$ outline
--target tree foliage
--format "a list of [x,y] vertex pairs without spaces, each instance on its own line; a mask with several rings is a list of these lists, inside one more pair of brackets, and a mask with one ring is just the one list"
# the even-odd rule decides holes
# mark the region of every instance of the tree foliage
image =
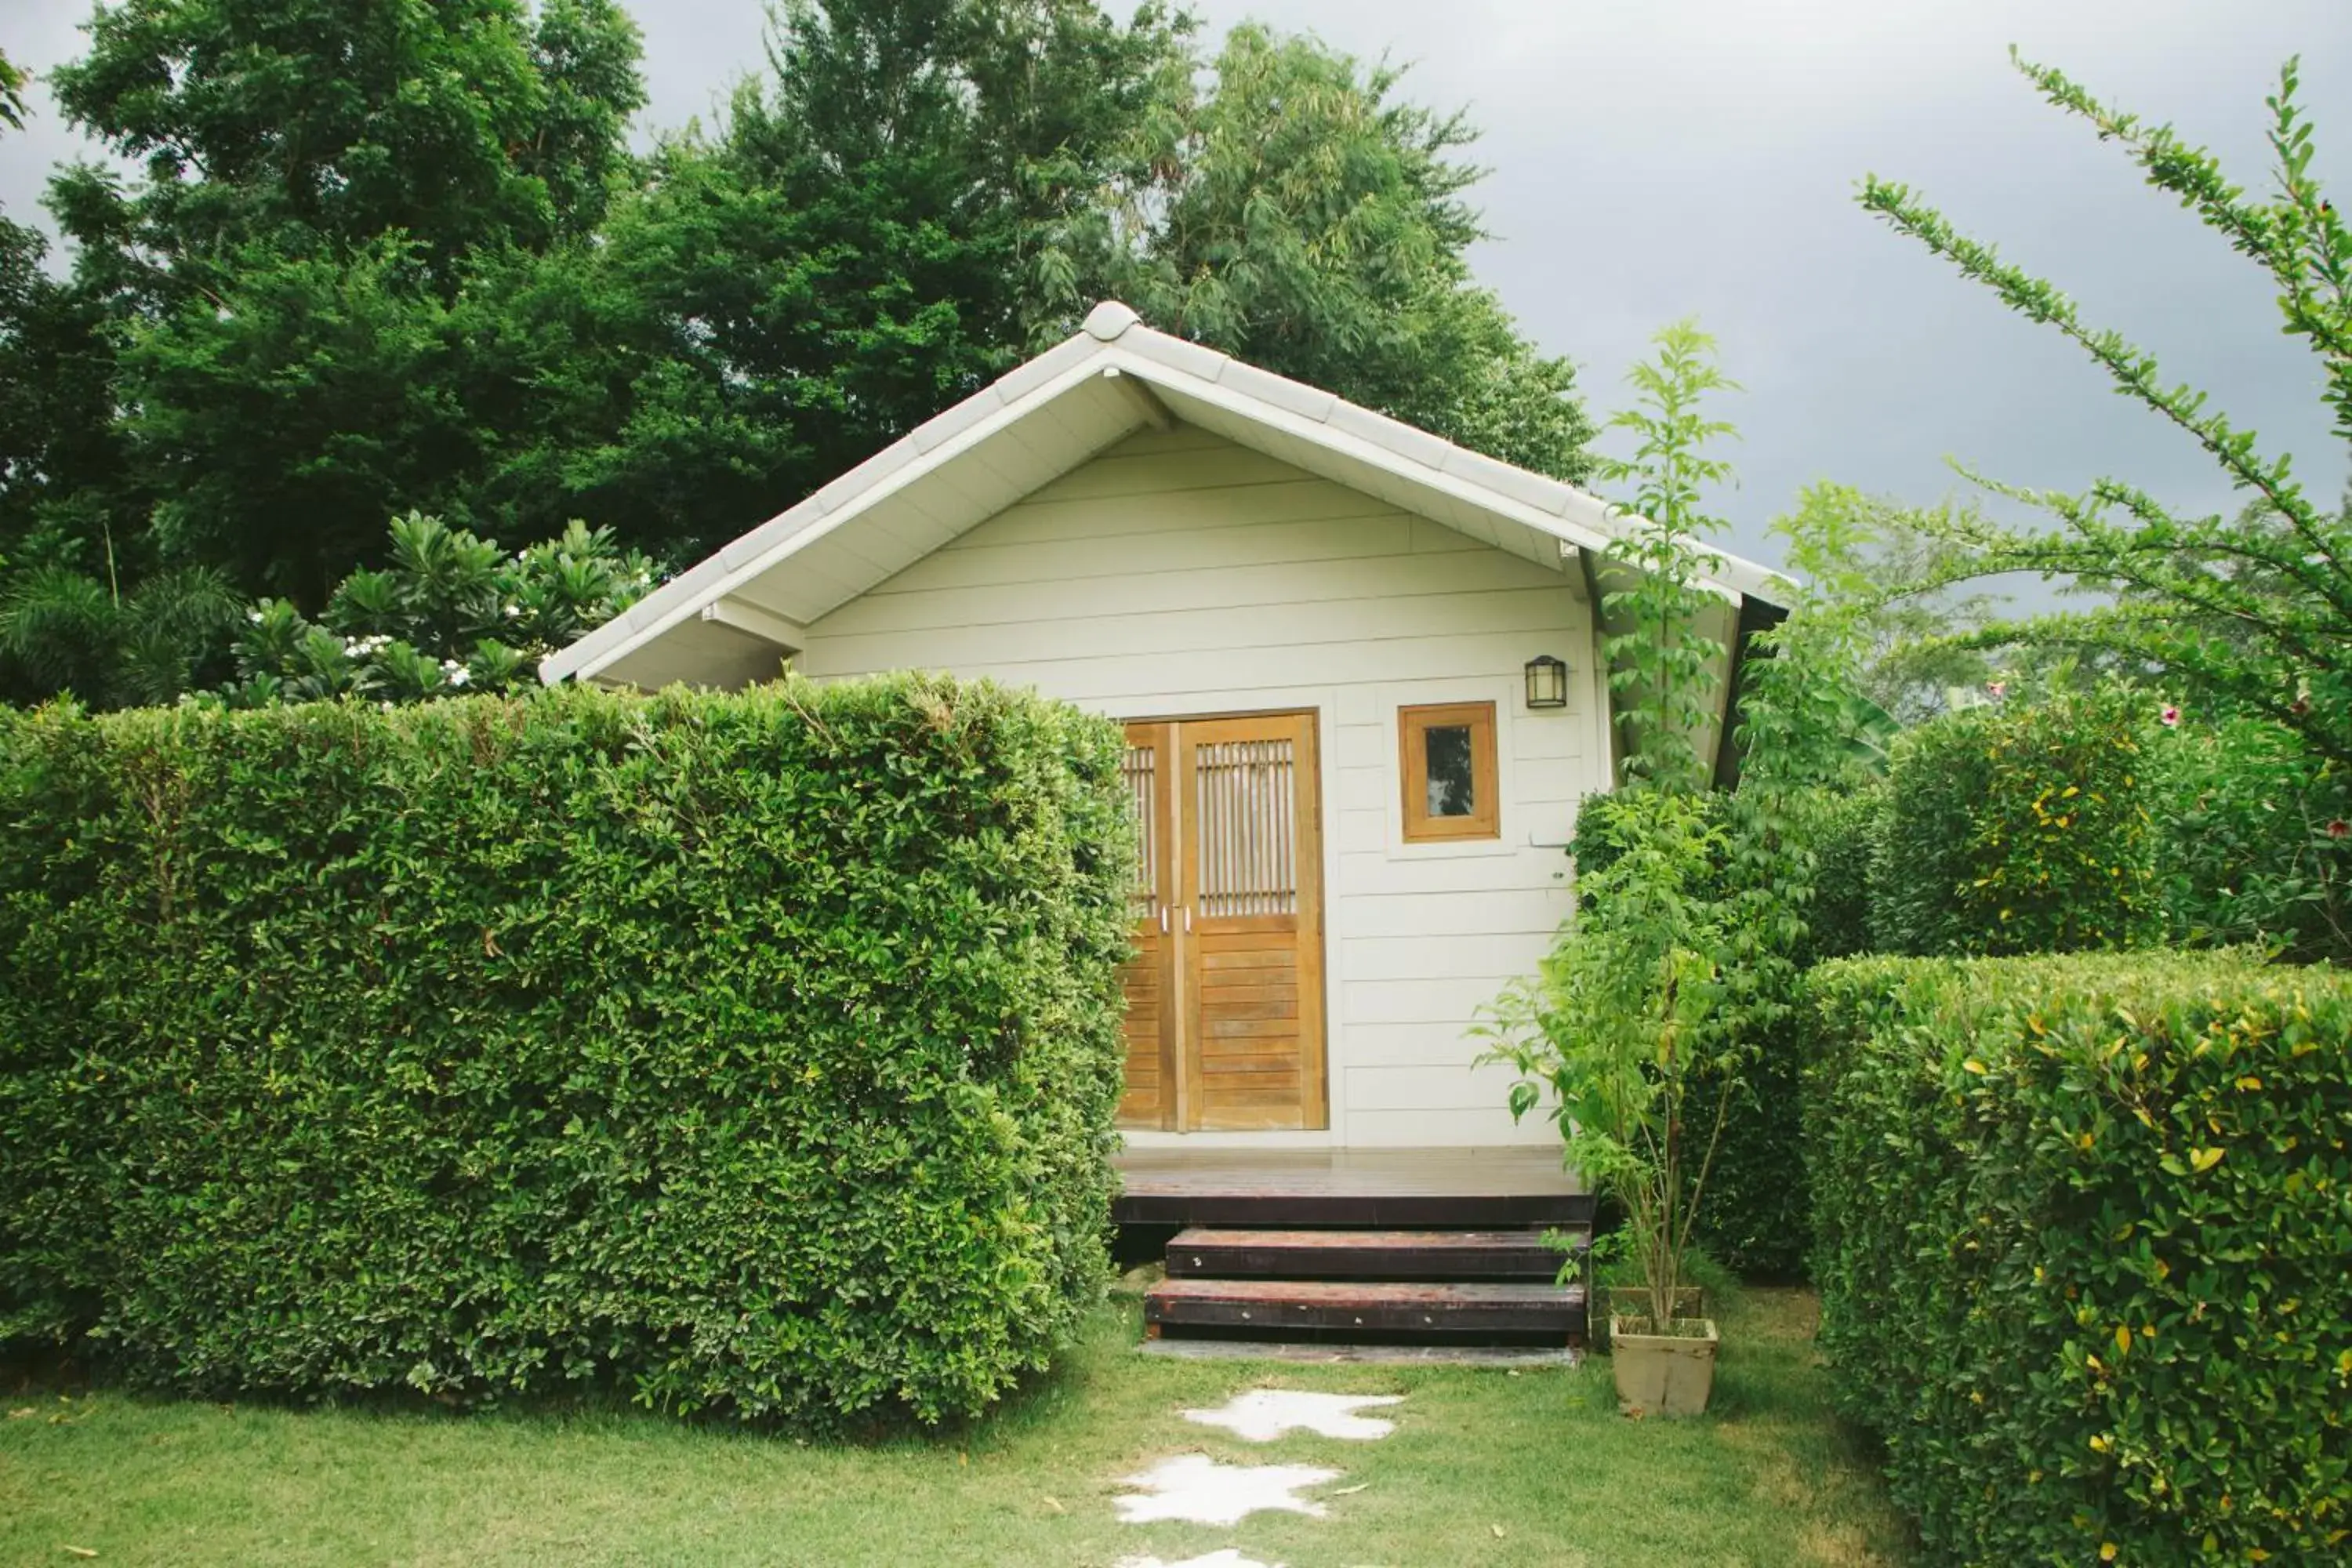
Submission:
[[1612,557],[1632,570],[1625,584],[1603,594],[1601,608],[1610,631],[1602,639],[1626,781],[1681,791],[1701,790],[1708,784],[1699,743],[1716,721],[1721,650],[1703,631],[1719,604],[1702,583],[1718,562],[1706,542],[1724,532],[1724,521],[1705,511],[1704,489],[1730,479],[1731,464],[1708,448],[1737,430],[1701,410],[1709,395],[1738,388],[1719,369],[1713,339],[1685,320],[1656,333],[1654,361],[1637,362],[1628,374],[1636,399],[1610,420],[1611,428],[1630,431],[1635,444],[1630,455],[1601,459],[1600,478],[1627,486],[1632,515],[1625,542]]
[[[2032,321],[2055,329],[2085,351],[2116,387],[2195,441],[2250,503],[2237,515],[2184,516],[2126,479],[2103,479],[2080,495],[1994,488],[2044,510],[2059,525],[2053,531],[2005,528],[1969,513],[1949,519],[1945,536],[1969,554],[1950,574],[2028,571],[2070,580],[2113,595],[2110,602],[1984,633],[1982,637],[2085,649],[2165,672],[2216,700],[2294,730],[2317,754],[2340,765],[2352,760],[2352,521],[2315,499],[2294,476],[2290,461],[2212,407],[2205,393],[2165,381],[2153,356],[2114,331],[2093,327],[2066,295],[1960,231],[1906,186],[1873,176],[1863,187],[1864,205]],[[2217,159],[2172,131],[2106,106],[2057,70],[2019,59],[2019,67],[2047,99],[2124,149],[2153,185],[2172,195],[2263,271],[2275,287],[2284,330],[2314,353],[2337,437],[2352,443],[2352,233],[2313,174],[2313,131],[2297,100],[2298,68],[2289,60],[2270,106],[2273,189],[2253,197],[2229,181]]]
[[[533,18],[518,0],[124,0],[97,8],[88,54],[53,72],[53,87],[66,113],[144,172],[136,187],[117,191],[100,175],[86,176],[121,206],[112,232],[126,237],[173,294],[232,281],[239,246],[257,241],[297,252],[336,251],[398,233],[414,240],[438,279],[451,282],[464,256],[489,245],[541,246],[593,228],[618,160],[620,127],[642,102],[635,26],[612,0],[545,0]],[[77,214],[68,226],[84,243],[106,238]]]
[[[443,5],[315,0],[127,0],[98,10],[87,55],[54,73],[59,103],[138,175],[85,163],[58,173],[48,203],[76,250],[74,278],[34,324],[73,328],[68,402],[8,451],[38,475],[43,556],[89,572],[104,554],[126,575],[178,565],[216,568],[243,588],[298,595],[313,604],[377,545],[386,519],[411,506],[501,518],[498,479],[521,446],[555,423],[533,384],[548,369],[520,310],[537,297],[514,286],[533,266],[580,263],[631,164],[620,138],[641,100],[635,26],[612,0],[467,0]],[[101,447],[112,468],[87,477],[48,458],[62,441]]]
[[103,294],[47,270],[47,241],[37,229],[0,215],[0,563],[104,570],[110,558],[125,555],[133,570],[149,563],[134,502],[142,489],[127,472],[126,447],[114,394],[114,325]]
[[89,163],[58,171],[47,198],[76,258],[70,279],[50,278],[32,230],[0,232],[0,570],[78,572],[120,599],[151,574],[199,567],[317,617],[350,574],[388,565],[386,521],[417,511],[483,537],[551,539],[575,519],[665,563],[688,560],[790,505],[1066,331],[1097,297],[1129,292],[1151,320],[1507,458],[1577,478],[1588,431],[1567,363],[1538,355],[1468,273],[1467,127],[1401,99],[1396,73],[1253,26],[1236,30],[1205,89],[1191,18],[1153,0],[1121,20],[1089,0],[785,0],[772,14],[767,58],[709,128],[690,124],[633,157],[624,136],[642,100],[635,28],[615,0],[117,0],[99,11],[85,56],[57,73],[60,103],[131,172]]
[[14,129],[22,129],[26,110],[23,93],[27,81],[26,74],[13,63],[4,52],[0,52],[0,124]]
[[1013,366],[1028,345],[1035,313],[1037,257],[1128,154],[1132,122],[1185,71],[1187,24],[1150,5],[1121,25],[1087,0],[1030,0],[985,6],[968,0],[793,0],[776,12],[767,76],[740,84],[718,131],[674,137],[654,156],[648,186],[617,210],[588,285],[628,318],[622,344],[626,405],[606,440],[565,457],[582,515],[609,520],[629,539],[680,555],[718,542],[804,495]]
[[1589,476],[1591,426],[1575,395],[1573,366],[1534,350],[1493,294],[1472,280],[1465,250],[1486,234],[1465,195],[1483,172],[1459,156],[1476,138],[1465,115],[1441,113],[1398,97],[1402,69],[1360,62],[1317,41],[1245,24],[1233,29],[1214,60],[1211,89],[1174,100],[1139,128],[1152,141],[1142,171],[1107,202],[1096,233],[1095,292],[1125,299],[1150,322],[1524,467],[1573,481]]
[[0,692],[20,698],[68,691],[90,707],[115,708],[167,702],[223,673],[223,650],[241,606],[234,589],[219,574],[202,567],[168,569],[149,574],[127,593],[102,580],[60,565],[23,570],[0,582]]
[[235,650],[238,677],[228,695],[243,706],[280,700],[316,700],[349,695],[412,701],[464,691],[505,691],[535,688],[537,660],[625,610],[653,586],[655,567],[647,558],[618,550],[611,534],[573,521],[561,536],[508,555],[497,542],[413,511],[391,524],[391,559],[384,568],[356,571],[339,585],[314,624],[287,599],[268,598],[249,609]]

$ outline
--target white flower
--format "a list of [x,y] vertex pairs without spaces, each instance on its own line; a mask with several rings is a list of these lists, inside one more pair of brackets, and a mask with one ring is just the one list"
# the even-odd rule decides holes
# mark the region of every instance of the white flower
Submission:
[[262,623],[265,618],[264,613],[259,607],[248,611],[247,619],[252,623],[257,625]]
[[449,672],[448,679],[452,687],[463,687],[468,684],[470,678],[470,673],[466,668],[460,667]]
[[507,603],[503,607],[504,616],[509,618],[518,618],[521,613],[520,605],[514,603]]

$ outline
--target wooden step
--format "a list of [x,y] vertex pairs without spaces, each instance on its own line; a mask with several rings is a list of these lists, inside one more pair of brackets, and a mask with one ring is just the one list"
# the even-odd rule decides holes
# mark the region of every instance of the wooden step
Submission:
[[[1496,1279],[1549,1282],[1556,1279],[1567,1255],[1546,1244],[1541,1230],[1433,1231],[1386,1230],[1255,1230],[1196,1227],[1181,1232],[1166,1247],[1166,1268],[1170,1277],[1249,1277],[1307,1279],[1454,1280]],[[1589,1244],[1589,1236],[1577,1231],[1580,1247]]]
[[1247,1330],[1265,1333],[1315,1331],[1364,1335],[1389,1334],[1465,1336],[1542,1334],[1564,1339],[1582,1333],[1587,1324],[1583,1287],[1520,1283],[1413,1283],[1171,1278],[1152,1286],[1144,1298],[1147,1331],[1156,1336],[1164,1328]]

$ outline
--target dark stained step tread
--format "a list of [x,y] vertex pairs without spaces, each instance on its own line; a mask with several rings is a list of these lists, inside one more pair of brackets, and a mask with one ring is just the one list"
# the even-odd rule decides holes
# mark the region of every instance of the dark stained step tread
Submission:
[[1583,1287],[1520,1283],[1419,1283],[1169,1278],[1145,1292],[1146,1324],[1175,1326],[1424,1333],[1580,1333],[1587,1324]]
[[[1196,1227],[1181,1232],[1166,1247],[1167,1272],[1172,1277],[1248,1277],[1334,1279],[1433,1280],[1513,1279],[1549,1282],[1555,1279],[1567,1256],[1546,1243],[1542,1230],[1426,1231],[1423,1230],[1318,1230]],[[1589,1233],[1575,1231],[1579,1248],[1589,1244]]]

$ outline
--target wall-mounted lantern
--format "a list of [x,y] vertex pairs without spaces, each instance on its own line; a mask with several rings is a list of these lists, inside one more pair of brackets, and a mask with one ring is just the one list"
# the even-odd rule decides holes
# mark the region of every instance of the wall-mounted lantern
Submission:
[[1534,710],[1563,709],[1567,704],[1567,686],[1568,666],[1563,660],[1549,655],[1541,655],[1528,661],[1524,668],[1526,706]]

